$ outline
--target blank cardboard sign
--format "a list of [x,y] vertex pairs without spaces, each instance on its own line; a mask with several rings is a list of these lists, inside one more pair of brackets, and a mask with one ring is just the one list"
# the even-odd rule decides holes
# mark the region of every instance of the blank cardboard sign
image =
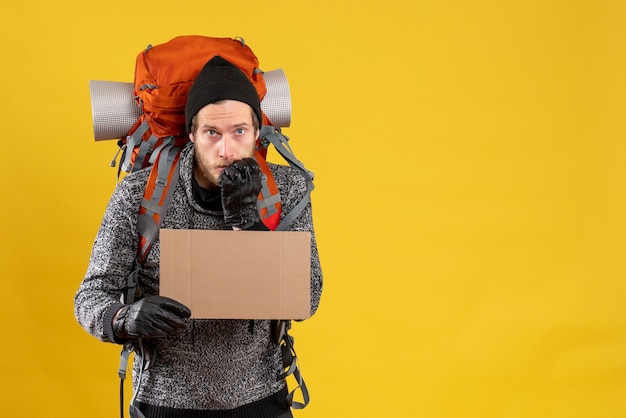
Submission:
[[219,319],[305,319],[310,317],[310,232],[182,230],[160,229],[160,294],[174,299],[188,306],[192,312],[192,318]]

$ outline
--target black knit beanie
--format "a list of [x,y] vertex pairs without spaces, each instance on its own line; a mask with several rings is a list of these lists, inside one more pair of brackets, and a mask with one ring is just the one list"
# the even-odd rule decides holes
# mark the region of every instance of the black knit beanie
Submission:
[[206,105],[222,100],[236,100],[247,104],[251,106],[257,117],[260,125],[262,124],[262,113],[258,94],[253,84],[244,73],[231,63],[220,56],[216,56],[207,62],[194,81],[189,92],[185,109],[185,117],[187,133],[191,132],[191,122],[193,117]]

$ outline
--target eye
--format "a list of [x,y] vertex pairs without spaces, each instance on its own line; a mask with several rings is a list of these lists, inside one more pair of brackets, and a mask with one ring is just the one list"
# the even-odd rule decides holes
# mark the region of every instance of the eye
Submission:
[[239,135],[243,135],[245,133],[245,129],[243,128],[239,128],[236,130],[236,134]]
[[212,129],[208,129],[206,132],[207,136],[213,136],[217,135],[217,132],[216,131]]

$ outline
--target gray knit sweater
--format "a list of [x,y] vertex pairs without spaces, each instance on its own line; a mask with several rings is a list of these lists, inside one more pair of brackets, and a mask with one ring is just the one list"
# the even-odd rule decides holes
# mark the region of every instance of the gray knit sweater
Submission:
[[[169,338],[152,340],[152,347],[157,353],[155,362],[143,375],[137,397],[138,401],[152,405],[179,409],[210,410],[232,409],[267,397],[286,387],[284,381],[277,381],[277,375],[282,371],[280,349],[271,339],[270,321],[256,321],[232,320],[189,320],[189,326]],[[137,216],[150,170],[140,170],[125,177],[113,193],[94,243],[88,269],[75,297],[75,315],[78,321],[89,333],[103,341],[114,342],[110,319],[120,306],[120,296],[125,285],[125,278],[137,253]],[[227,230],[222,213],[208,211],[199,206],[192,196],[192,176],[194,149],[192,143],[182,151],[180,165],[180,179],[163,220],[163,228]],[[311,314],[317,310],[322,289],[322,277],[313,227],[310,203],[288,229],[292,231],[308,231],[312,232],[311,251]],[[305,181],[296,170],[286,166],[270,164],[281,196],[284,214],[298,203],[306,191]],[[159,242],[157,238],[140,271],[139,284],[145,295],[159,294]],[[135,387],[139,363],[135,361],[132,381]]]

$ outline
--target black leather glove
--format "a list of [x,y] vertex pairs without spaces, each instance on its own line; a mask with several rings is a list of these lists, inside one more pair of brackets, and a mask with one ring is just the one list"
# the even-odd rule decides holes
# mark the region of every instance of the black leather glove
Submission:
[[260,218],[257,207],[258,195],[261,189],[261,171],[259,166],[254,158],[246,158],[237,161],[225,168],[218,179],[221,186],[222,205],[224,210],[224,218],[227,225],[243,229],[251,228],[254,224],[260,222]]
[[112,326],[115,336],[119,339],[124,339],[158,337],[164,337],[175,332],[177,329],[186,327],[185,319],[189,318],[191,314],[191,310],[184,305],[170,298],[159,296],[148,296],[137,301],[132,304],[126,305],[119,309],[113,320]]

